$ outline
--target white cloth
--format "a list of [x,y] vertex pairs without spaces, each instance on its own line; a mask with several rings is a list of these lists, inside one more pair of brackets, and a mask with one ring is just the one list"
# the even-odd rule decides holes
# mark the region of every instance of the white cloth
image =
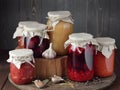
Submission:
[[32,60],[34,64],[35,63],[33,55],[33,51],[30,49],[14,49],[16,50],[11,50],[9,53],[9,60],[8,58],[7,62],[11,62],[12,63],[19,69],[20,69],[21,65],[26,62],[33,66],[34,67],[35,67],[31,62]]
[[30,64],[31,66],[36,67],[31,63],[32,59],[34,63],[34,57],[33,56],[29,56],[17,57],[13,57],[9,56],[11,57],[6,61],[9,62],[10,62],[14,64],[19,70],[21,66],[21,65],[26,62]]
[[51,11],[53,12],[48,12],[48,17],[51,22],[51,26],[52,26],[54,30],[55,26],[60,22],[58,21],[61,21],[67,22],[73,24],[73,20],[71,16],[71,13],[68,11]]
[[108,37],[97,37],[99,38],[94,38],[97,40],[98,44],[96,47],[96,50],[101,52],[106,58],[109,58],[111,56],[112,52],[116,47],[115,43],[115,39]]
[[21,21],[23,22],[19,23],[19,25],[16,30],[13,36],[13,38],[15,38],[19,36],[30,37],[30,38],[36,36],[36,35],[42,37],[42,38],[46,38],[49,39],[49,37],[47,33],[47,29],[46,31],[47,26],[45,24],[41,24],[36,22],[28,21]]

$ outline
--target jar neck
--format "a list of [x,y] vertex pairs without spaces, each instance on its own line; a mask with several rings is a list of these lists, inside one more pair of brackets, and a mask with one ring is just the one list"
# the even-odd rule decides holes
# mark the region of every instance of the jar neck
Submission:
[[35,62],[33,55],[30,55],[26,56],[10,56],[8,60],[6,61],[12,63],[13,63],[19,70],[22,64],[27,62],[28,63],[32,66],[35,67],[31,62],[31,60],[34,64]]

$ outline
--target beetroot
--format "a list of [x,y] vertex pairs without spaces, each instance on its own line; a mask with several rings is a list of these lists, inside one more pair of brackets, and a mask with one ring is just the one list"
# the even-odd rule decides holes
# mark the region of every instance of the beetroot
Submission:
[[[85,47],[87,48],[75,47],[71,45],[69,45],[67,49],[68,53],[68,62],[67,69],[68,73],[67,71],[69,79],[73,80],[74,81],[86,81],[92,79],[94,74],[93,68],[90,70],[87,65],[86,60],[86,59],[89,60],[90,61],[92,56],[92,55],[90,53],[93,53],[91,52],[86,51],[87,49],[91,48],[91,46]],[[86,52],[87,52],[88,56],[89,56],[89,53],[91,56],[89,57],[86,58],[85,53]],[[90,64],[92,63],[88,63]]]
[[39,42],[40,44],[40,40],[39,36],[35,36],[30,39],[30,41],[27,37],[28,48],[30,49],[33,49],[38,46]]
[[33,49],[34,53],[34,57],[42,57],[42,54],[45,50],[49,48],[49,42],[50,44],[49,40],[44,38],[40,46],[39,45]]

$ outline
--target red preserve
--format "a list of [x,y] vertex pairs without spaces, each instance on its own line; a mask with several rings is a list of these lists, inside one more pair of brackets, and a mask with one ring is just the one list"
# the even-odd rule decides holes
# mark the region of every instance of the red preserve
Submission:
[[114,71],[114,64],[115,50],[115,46],[116,48],[115,43],[115,39],[108,37],[96,37],[98,38],[94,38],[97,40],[98,44],[96,47],[96,50],[97,52],[94,57],[94,67],[95,75],[101,77],[108,77],[112,75],[113,75]]
[[70,35],[69,36],[69,41],[68,39],[65,43],[65,48],[67,49],[68,53],[68,62],[67,71],[68,77],[70,80],[77,81],[84,81],[91,80],[93,78],[94,74],[93,63],[93,59],[94,49],[93,44],[97,44],[95,40],[94,40],[92,35],[91,34],[83,33],[74,33]]
[[44,30],[48,27],[44,24],[41,24],[37,22],[33,21],[21,21],[23,22],[19,22],[19,26],[17,28],[15,33],[14,34],[13,38],[19,37],[18,38],[18,46],[21,48],[25,48],[32,49],[34,52],[34,57],[41,57],[44,50],[45,52],[46,48],[47,50],[49,46],[49,38],[46,31]]
[[33,55],[33,51],[29,49],[15,49],[17,50],[13,50],[9,52],[9,60],[8,58],[7,62],[10,62],[10,77],[15,84],[24,84],[31,83],[34,78],[35,72],[34,60]]

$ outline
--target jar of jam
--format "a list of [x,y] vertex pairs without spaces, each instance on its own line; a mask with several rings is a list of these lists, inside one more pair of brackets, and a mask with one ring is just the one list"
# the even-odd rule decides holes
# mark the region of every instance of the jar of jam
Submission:
[[51,31],[49,32],[50,40],[53,44],[53,48],[57,54],[58,55],[66,55],[67,52],[64,47],[64,43],[68,38],[68,37],[73,31],[73,20],[71,16],[71,13],[68,11],[51,11],[49,12],[48,13],[48,20],[47,24],[49,28]]
[[31,49],[34,51],[34,57],[42,57],[42,53],[47,49],[48,49],[49,45],[49,37],[46,30],[47,28],[48,27],[44,24],[41,24],[37,22],[33,21],[21,21],[23,22],[19,22],[19,24],[17,28],[15,33],[14,34],[13,38],[19,37],[18,38],[18,47],[22,48],[26,48]]
[[115,47],[115,39],[108,37],[100,37],[96,38],[96,39],[99,45],[96,46],[96,49],[97,51],[94,57],[94,65],[95,75],[99,76],[100,77],[107,77],[112,75],[114,71],[114,59],[115,49],[114,51]]
[[33,55],[33,51],[29,49],[17,49],[15,50],[11,50],[9,53],[9,59],[6,61],[10,63],[10,77],[12,81],[16,84],[24,84],[31,83],[34,78],[35,72],[34,60]]
[[68,77],[70,80],[77,81],[81,81],[79,82],[84,81],[90,80],[92,79],[94,75],[93,62],[94,48],[94,44],[96,45],[97,43],[95,39],[92,38],[94,37],[90,34],[86,33],[74,33],[70,35],[69,34],[69,38],[65,43],[65,48],[67,49],[68,53],[68,60],[67,71]]

